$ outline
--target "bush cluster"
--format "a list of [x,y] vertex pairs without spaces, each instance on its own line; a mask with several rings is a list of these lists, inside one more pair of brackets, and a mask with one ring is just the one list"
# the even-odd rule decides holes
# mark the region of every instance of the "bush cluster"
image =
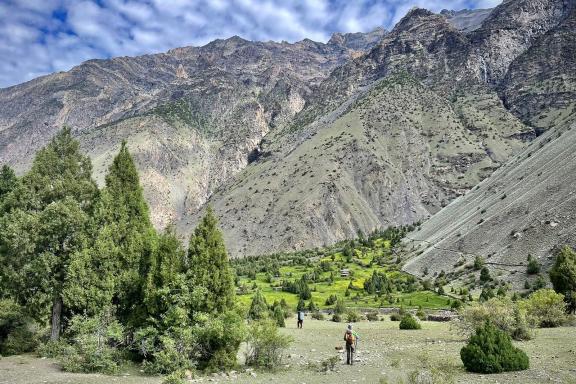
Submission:
[[487,322],[477,329],[475,334],[470,339],[467,345],[461,349],[461,359],[466,369],[471,372],[484,373],[498,373],[502,372],[524,370],[529,367],[529,360],[526,354],[521,350],[513,346],[509,335],[496,327],[489,322]]
[[412,315],[408,314],[404,316],[400,322],[399,327],[402,330],[416,330],[421,329],[421,325],[420,324]]
[[291,338],[280,334],[274,322],[270,320],[265,319],[256,321],[250,324],[248,338],[248,345],[246,355],[246,364],[262,368],[271,369],[276,368],[281,362],[284,351],[291,342]]
[[5,356],[24,353],[32,351],[37,347],[37,336],[35,328],[30,319],[26,317],[21,307],[12,300],[4,299],[0,301],[0,354]]

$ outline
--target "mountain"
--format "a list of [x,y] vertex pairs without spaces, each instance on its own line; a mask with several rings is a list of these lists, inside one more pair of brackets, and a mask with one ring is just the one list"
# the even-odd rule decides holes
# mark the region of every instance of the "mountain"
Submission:
[[308,94],[333,68],[372,45],[386,31],[379,29],[367,34],[342,35],[342,42],[334,41],[324,44],[306,40],[297,43],[253,42],[236,37],[212,42],[202,47],[178,48],[162,54],[88,61],[68,72],[45,76],[20,85],[0,90],[0,163],[7,162],[21,172],[27,169],[37,149],[44,145],[62,125],[69,125],[93,160],[97,181],[102,182],[105,171],[122,140],[127,139],[138,165],[147,198],[152,207],[153,219],[158,226],[177,220],[183,212],[195,212],[222,182],[231,178],[247,165],[249,154],[258,147],[258,143],[274,126],[282,125],[301,109]]
[[466,278],[465,266],[477,256],[484,257],[490,267],[520,286],[524,283],[528,255],[533,255],[546,270],[552,265],[554,252],[563,245],[576,246],[576,198],[574,192],[576,188],[576,158],[574,154],[576,143],[576,9],[573,8],[569,16],[513,62],[507,74],[503,92],[506,102],[513,106],[512,111],[544,133],[504,166],[465,195],[460,197],[423,224],[419,230],[411,234],[407,242],[414,256],[403,268],[408,272],[422,276],[425,270],[432,275],[444,271]]
[[[521,62],[534,62],[532,49],[564,29],[572,8],[551,0],[548,5],[507,2],[498,7],[474,31],[464,32],[456,29],[446,17],[421,9],[413,9],[370,51],[336,68],[312,93],[301,111],[284,128],[272,131],[262,140],[261,157],[213,195],[209,200],[221,218],[233,255],[247,255],[318,246],[390,225],[407,224],[427,219],[513,158],[532,140],[542,133],[541,127],[534,126],[528,116],[519,112],[524,102],[542,98],[522,85],[524,99],[517,102],[504,95],[524,81],[537,87],[539,79],[510,75],[527,70]],[[571,87],[570,77],[573,72],[570,62],[559,56],[557,70],[567,81],[558,81],[547,90],[552,95],[563,94]],[[532,20],[542,27],[536,32],[519,22],[516,30],[508,31],[501,25],[516,16]],[[563,9],[562,13],[555,13],[557,25],[551,22],[549,9]],[[506,42],[492,38],[499,33],[511,36]],[[193,215],[183,223],[184,227],[198,220]],[[554,52],[561,56],[565,46],[557,46]],[[510,73],[498,74],[503,67],[511,67]],[[572,41],[561,39],[569,47]],[[535,13],[526,16],[526,9]]]
[[188,233],[208,203],[213,206],[224,229],[227,246],[234,257],[319,246],[391,225],[407,224],[442,215],[447,206],[519,156],[531,142],[551,135],[574,122],[574,0],[508,0],[491,10],[434,13],[414,7],[389,33],[381,29],[365,34],[334,34],[327,44],[305,40],[296,43],[250,42],[237,37],[213,42],[205,46],[180,48],[158,55],[89,61],[65,73],[53,74],[0,92],[0,162],[8,162],[24,172],[34,152],[64,123],[69,124],[94,162],[96,176],[99,181],[122,139],[127,139],[137,163],[156,226],[175,221],[180,233]]

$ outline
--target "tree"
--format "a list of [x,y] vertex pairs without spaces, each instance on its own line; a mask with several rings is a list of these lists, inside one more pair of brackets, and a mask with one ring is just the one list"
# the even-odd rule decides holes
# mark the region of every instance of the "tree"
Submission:
[[541,289],[531,294],[528,299],[521,303],[526,311],[528,320],[535,326],[548,328],[561,326],[566,318],[566,304],[563,295],[558,293],[551,289]]
[[151,223],[148,206],[145,201],[136,166],[128,150],[126,142],[122,142],[120,150],[109,167],[106,177],[106,186],[102,191],[95,209],[94,219],[97,229],[97,233],[92,252],[98,259],[102,269],[107,269],[113,280],[113,291],[114,301],[117,305],[120,318],[130,323],[134,326],[139,326],[135,319],[134,304],[141,304],[143,299],[140,288],[140,277],[147,272],[140,269],[145,268],[143,258],[151,258],[156,239],[156,233]]
[[89,246],[91,226],[90,218],[98,192],[96,185],[91,176],[92,166],[89,158],[80,153],[79,143],[73,139],[69,128],[63,128],[49,144],[38,152],[33,162],[31,169],[5,198],[12,202],[2,218],[0,236],[1,262],[6,266],[4,274],[8,274],[12,294],[36,320],[42,321],[46,313],[45,308],[50,307],[51,339],[58,340],[61,331],[63,314],[85,311],[86,302],[78,299],[77,295],[87,297],[98,280],[93,278],[86,281],[86,285],[81,287],[72,279],[77,266],[91,266],[90,255],[83,251]]
[[480,273],[480,281],[483,283],[485,283],[492,280],[490,273],[487,267],[483,266]]
[[234,301],[234,278],[225,247],[222,234],[218,227],[217,220],[211,207],[207,208],[206,214],[194,231],[191,237],[189,246],[187,264],[188,271],[187,276],[191,291],[195,292],[196,301],[193,305],[193,310],[211,313],[219,313],[232,308]]
[[557,255],[554,265],[549,272],[550,279],[555,291],[564,295],[568,311],[573,313],[576,309],[576,253],[571,248],[566,246]]
[[250,308],[248,312],[248,318],[252,320],[256,320],[263,319],[268,317],[269,311],[268,305],[265,298],[260,290],[257,290],[254,296],[253,296]]
[[530,255],[528,256],[527,273],[528,274],[530,275],[537,274],[540,272],[540,266],[538,262],[535,258]]
[[274,305],[273,313],[273,317],[278,327],[285,327],[285,318],[284,313],[280,304],[279,304],[275,306]]
[[340,315],[346,312],[346,307],[343,299],[339,298],[338,298],[335,305],[334,312],[335,314],[339,314]]
[[141,277],[140,286],[140,293],[141,301],[134,304],[135,312],[132,318],[137,319],[136,324],[142,324],[149,319],[154,319],[155,323],[167,313],[176,307],[184,309],[189,295],[184,279],[183,272],[184,251],[180,242],[176,236],[172,227],[168,227],[164,232],[158,236],[151,251],[142,258],[140,270]]
[[296,309],[299,313],[299,311],[303,311],[307,308],[306,307],[304,299],[300,297],[297,305],[297,309]]
[[7,165],[3,165],[0,171],[0,203],[3,197],[13,190],[16,186],[18,179],[16,175],[12,169]]

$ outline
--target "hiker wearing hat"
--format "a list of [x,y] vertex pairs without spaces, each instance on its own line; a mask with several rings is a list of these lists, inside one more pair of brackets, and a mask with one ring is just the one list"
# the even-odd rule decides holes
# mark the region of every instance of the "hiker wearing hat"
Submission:
[[357,339],[352,330],[352,327],[350,323],[347,328],[345,333],[344,338],[346,349],[346,364],[352,365],[353,363],[353,355],[356,347],[356,343]]

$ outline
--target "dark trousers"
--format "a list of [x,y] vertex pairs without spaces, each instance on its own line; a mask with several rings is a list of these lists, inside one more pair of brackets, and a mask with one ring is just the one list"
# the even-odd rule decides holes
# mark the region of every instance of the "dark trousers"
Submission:
[[298,320],[297,323],[297,328],[302,328],[303,324],[303,320]]
[[347,343],[346,347],[347,359],[346,364],[350,364],[351,365],[353,364],[353,360],[354,348],[352,345],[348,345]]

